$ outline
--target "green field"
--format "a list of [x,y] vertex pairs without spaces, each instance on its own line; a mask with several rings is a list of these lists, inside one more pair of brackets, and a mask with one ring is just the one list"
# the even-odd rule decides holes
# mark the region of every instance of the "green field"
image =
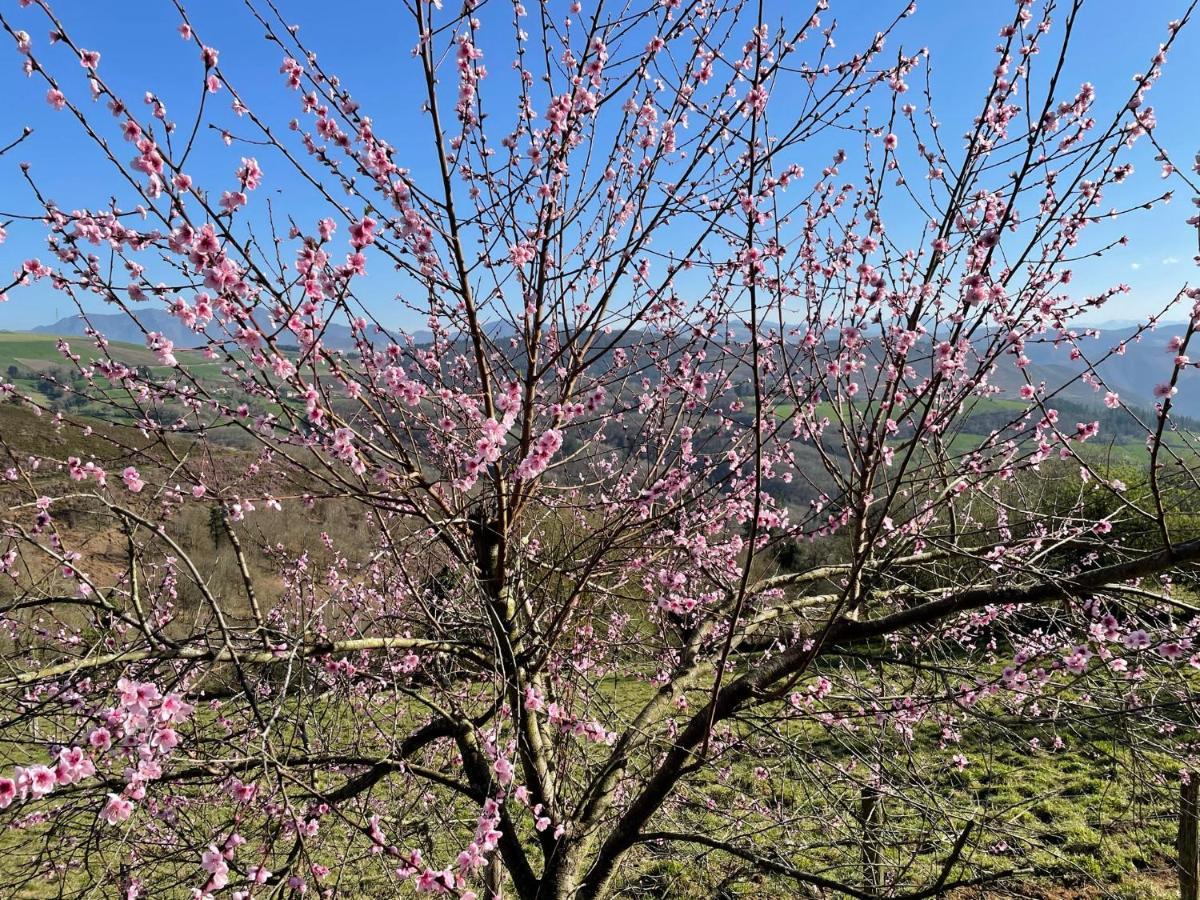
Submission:
[[[61,336],[48,334],[21,332],[0,332],[0,370],[14,365],[19,369],[31,372],[41,372],[51,368],[71,365],[57,349],[57,341],[66,340],[71,346],[71,352],[79,354],[84,361],[96,356],[98,352],[91,338],[84,336]],[[124,342],[108,342],[108,352],[113,359],[134,366],[140,365],[153,366],[157,364],[155,354],[144,347]]]
[[[1020,872],[990,887],[947,894],[957,900],[985,897],[1055,900],[1168,900],[1178,895],[1171,863],[1174,856],[1174,779],[1179,763],[1160,753],[1133,762],[1120,726],[1110,722],[1102,729],[1070,729],[1064,751],[1050,749],[1044,728],[1014,723],[1003,739],[990,727],[965,728],[961,743],[942,746],[935,729],[920,729],[910,743],[882,733],[844,738],[801,718],[783,724],[786,738],[803,751],[795,756],[756,753],[753,722],[738,726],[741,741],[714,761],[713,770],[682,791],[674,810],[681,830],[720,836],[732,828],[758,834],[758,851],[787,860],[797,868],[859,883],[856,812],[858,797],[846,780],[822,778],[826,767],[870,759],[905,789],[885,799],[886,869],[926,883],[936,876],[959,830],[972,821],[973,837],[961,860],[965,872]],[[730,858],[685,845],[669,848],[650,845],[622,872],[620,897],[639,898],[774,900],[804,896],[833,900],[834,894],[798,894],[789,880],[730,879]],[[118,842],[53,880],[33,880],[14,896],[28,900],[57,897],[60,887],[84,892],[99,873],[120,865],[123,851]],[[361,858],[339,871],[339,897],[355,900],[412,894],[399,891],[388,873]],[[338,746],[361,748],[355,723],[337,706],[316,700],[310,710],[324,737]],[[652,690],[642,680],[610,678],[601,690],[619,717],[633,713]],[[153,896],[180,897],[196,870],[194,859],[186,854],[158,870],[159,884]],[[0,854],[17,861],[49,836],[37,826],[0,835]],[[730,815],[750,797],[792,824],[786,829],[755,813]],[[430,836],[432,857],[452,855],[461,837],[449,832]],[[331,791],[343,784],[344,774],[318,774],[316,787]],[[402,703],[394,712],[398,724],[420,721],[421,715]],[[963,753],[971,762],[962,772],[950,762],[951,753]],[[0,877],[9,882],[13,873],[0,862]],[[232,811],[218,806],[208,811],[217,818]],[[772,773],[768,781],[757,776],[759,766]],[[952,814],[943,822],[939,807]]]
[[[248,398],[231,398],[229,381],[221,372],[229,363],[224,359],[208,359],[201,350],[174,350],[178,367],[163,366],[153,351],[134,343],[110,341],[102,351],[90,337],[82,335],[66,336],[24,332],[0,332],[0,380],[13,384],[22,395],[32,398],[45,408],[114,423],[129,423],[135,420],[128,407],[128,392],[122,389],[111,393],[112,402],[105,402],[109,382],[98,376],[89,383],[84,373],[92,373],[92,363],[107,359],[141,371],[150,380],[178,379],[184,384],[196,387],[209,396],[224,396],[231,406]],[[78,362],[67,358],[57,349],[60,339],[68,342],[71,354],[78,356]],[[250,400],[251,408],[278,411],[272,405]]]
[[[64,368],[74,365],[60,353],[57,346],[59,340],[67,341],[73,354],[78,354],[82,363],[105,357],[90,337],[81,335],[64,336],[29,332],[0,332],[0,371],[6,371],[10,365],[26,373],[39,373],[55,368]],[[109,341],[105,353],[113,360],[131,366],[144,366],[156,371],[168,372],[169,368],[160,365],[155,354],[143,346],[127,342]],[[221,362],[206,359],[199,350],[176,350],[175,355],[189,373],[217,375]]]

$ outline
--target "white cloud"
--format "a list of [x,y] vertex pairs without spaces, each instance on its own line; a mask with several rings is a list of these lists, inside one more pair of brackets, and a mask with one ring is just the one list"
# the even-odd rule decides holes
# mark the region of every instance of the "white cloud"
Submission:
[[1141,264],[1137,262],[1134,262],[1130,264],[1131,269],[1135,270],[1135,271],[1140,269],[1141,268]]
[[1174,256],[1169,256],[1162,259],[1162,265],[1173,265],[1178,263],[1179,259]]

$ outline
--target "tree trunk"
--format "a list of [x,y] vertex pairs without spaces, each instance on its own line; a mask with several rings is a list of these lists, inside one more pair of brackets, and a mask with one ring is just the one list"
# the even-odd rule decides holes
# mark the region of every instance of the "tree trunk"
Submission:
[[1188,777],[1181,783],[1178,838],[1177,843],[1180,890],[1181,900],[1200,900],[1200,852],[1198,852],[1198,834],[1200,834],[1200,773],[1189,773]]
[[864,874],[864,882],[868,891],[878,896],[883,883],[883,847],[881,833],[883,818],[882,796],[878,789],[873,786],[867,785],[862,788],[861,799],[860,820],[862,828],[862,859]]

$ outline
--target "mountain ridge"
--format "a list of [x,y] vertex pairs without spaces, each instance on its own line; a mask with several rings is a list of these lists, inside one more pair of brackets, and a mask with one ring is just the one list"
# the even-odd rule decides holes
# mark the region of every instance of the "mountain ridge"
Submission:
[[[1099,360],[1095,370],[1110,390],[1117,392],[1124,402],[1147,408],[1155,403],[1154,388],[1171,377],[1174,355],[1168,343],[1184,332],[1185,323],[1160,323],[1157,328],[1138,331],[1139,325],[1114,320],[1104,323],[1081,325],[1080,330],[1099,331],[1099,337],[1080,338],[1077,343],[1091,360]],[[160,332],[182,350],[205,345],[205,335],[193,331],[165,309],[139,309],[137,322],[126,313],[75,314],[28,330],[35,334],[70,336],[85,336],[90,325],[111,340],[144,345],[146,331]],[[1078,380],[1080,365],[1068,357],[1071,351],[1066,342],[1049,340],[1027,340],[1024,354],[1032,361],[1028,374],[1033,382],[1045,381],[1050,391],[1070,382],[1066,394],[1076,402],[1101,401],[1103,395]],[[1179,377],[1180,390],[1173,401],[1177,412],[1200,418],[1200,379],[1194,367],[1185,368]],[[322,339],[328,348],[352,352],[355,348],[350,326],[329,322]],[[998,383],[1007,390],[1018,390],[1020,377],[1016,369],[1000,365]],[[512,335],[512,326],[502,321],[485,325],[494,340]],[[746,340],[749,331],[738,322],[725,326],[733,340]],[[421,329],[411,335],[419,344],[431,340],[431,332]],[[1124,353],[1109,353],[1109,348],[1125,343]],[[392,337],[388,330],[380,328],[380,336]]]

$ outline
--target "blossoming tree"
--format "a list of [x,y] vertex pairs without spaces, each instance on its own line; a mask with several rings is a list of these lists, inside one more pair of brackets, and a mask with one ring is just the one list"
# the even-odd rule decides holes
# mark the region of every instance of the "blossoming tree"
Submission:
[[[1196,196],[1192,175],[1159,145],[1149,95],[1192,9],[1182,8],[1123,97],[1064,82],[1081,2],[1018,2],[998,27],[994,68],[966,134],[948,134],[937,118],[928,53],[897,46],[916,9],[899,6],[861,46],[839,47],[832,12],[750,0],[404,3],[411,81],[426,130],[390,140],[272,2],[246,1],[294,120],[254,108],[179,0],[180,70],[193,73],[202,100],[179,119],[154,92],[135,104],[105,78],[116,52],[79,46],[47,0],[26,0],[0,17],[30,80],[113,172],[103,191],[60,207],[39,189],[37,166],[22,166],[30,209],[4,214],[9,233],[44,232],[49,252],[18,263],[7,292],[52,290],[79,308],[88,333],[58,342],[60,406],[12,375],[0,387],[16,423],[0,436],[7,508],[0,526],[2,814],[23,840],[5,843],[4,892],[47,880],[67,896],[107,885],[125,896],[394,896],[401,889],[460,897],[599,898],[621,891],[668,895],[662,861],[688,860],[693,885],[766,880],[817,895],[933,897],[957,886],[1010,882],[1030,867],[1020,828],[954,786],[976,743],[1031,737],[1039,752],[1076,753],[1094,724],[1119,717],[1134,753],[1189,758],[1196,620],[1185,585],[1199,554],[1193,438],[1172,413],[1197,318],[1175,339],[1157,397],[1125,397],[1106,382],[1103,362],[1124,348],[1075,323],[1123,289],[1084,296],[1069,287],[1072,271],[1118,243],[1125,218],[1166,193],[1112,210],[1104,197],[1132,173],[1129,154],[1150,145],[1176,188]],[[118,346],[90,318],[99,301],[139,325],[145,349]],[[1122,468],[1101,447],[1109,421],[1138,433],[1145,444]],[[1071,422],[1059,411],[1065,396],[1094,398],[1095,421]],[[389,330],[380,282],[420,331]],[[1190,318],[1200,293],[1184,284],[1162,312]],[[1032,357],[1053,345],[1064,363],[1049,383]],[[287,203],[303,191],[324,213],[302,219]],[[198,159],[228,174],[203,185]],[[288,194],[259,199],[286,172]]]

